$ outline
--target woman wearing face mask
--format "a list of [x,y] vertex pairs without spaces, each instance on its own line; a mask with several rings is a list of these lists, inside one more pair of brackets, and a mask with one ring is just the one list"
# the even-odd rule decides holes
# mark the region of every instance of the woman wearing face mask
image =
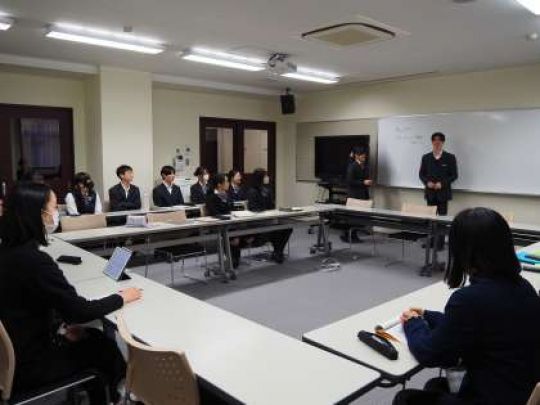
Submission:
[[242,173],[238,170],[231,170],[228,174],[228,178],[230,185],[228,192],[229,198],[233,201],[246,201],[246,196],[244,190],[242,186]]
[[66,207],[68,214],[74,216],[86,214],[98,214],[102,212],[102,206],[100,198],[94,188],[94,183],[88,173],[80,172],[75,175],[73,182],[74,186],[72,191],[65,196]]
[[[274,209],[275,205],[270,179],[268,173],[265,169],[259,168],[254,171],[252,175],[252,186],[247,193],[248,207],[249,211],[259,212]],[[283,251],[287,243],[292,232],[291,228],[270,232],[257,236],[256,243],[262,244],[268,241],[272,243],[274,249],[273,260],[281,264],[284,260]]]
[[[102,378],[100,383],[92,382],[86,387],[92,405],[106,404],[105,393],[100,385],[104,383],[108,386],[110,398],[115,402],[119,400],[117,385],[125,377],[126,365],[114,341],[108,339],[100,330],[75,325],[98,319],[141,297],[140,289],[128,288],[105,298],[90,301],[78,295],[74,287],[70,285],[54,260],[39,248],[48,244],[46,234],[52,232],[57,225],[58,214],[55,194],[47,185],[30,183],[17,186],[7,199],[4,214],[0,219],[0,318],[13,343],[17,362],[14,379],[14,393],[29,391],[68,377],[84,370],[93,369],[99,371]],[[58,334],[58,317],[65,325]]]
[[198,178],[198,182],[192,185],[190,189],[190,198],[192,203],[197,204],[202,204],[206,203],[207,196],[209,188],[208,187],[208,182],[210,177],[209,172],[205,167],[198,167],[194,173],[194,175]]
[[[229,197],[228,193],[229,187],[229,182],[227,176],[224,174],[216,174],[212,181],[212,192],[207,196],[206,208],[208,215],[212,216],[223,215],[227,215],[231,213],[233,206],[233,202]],[[241,254],[241,238],[232,238],[230,241],[233,268],[237,268],[239,265]]]

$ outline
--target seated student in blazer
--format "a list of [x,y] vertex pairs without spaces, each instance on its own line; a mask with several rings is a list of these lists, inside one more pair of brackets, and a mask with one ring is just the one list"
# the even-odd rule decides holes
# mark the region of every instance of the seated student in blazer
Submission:
[[[233,202],[228,194],[229,188],[229,184],[228,177],[224,174],[216,174],[211,181],[211,190],[207,196],[206,207],[208,216],[226,215],[230,214],[233,208]],[[241,253],[241,238],[232,238],[230,241],[233,268],[237,268],[239,265]]]
[[230,185],[228,191],[229,198],[233,201],[245,201],[246,199],[245,191],[242,186],[242,182],[243,178],[242,173],[238,170],[231,170],[228,174],[228,180]]
[[[248,202],[248,210],[256,212],[261,212],[267,210],[271,210],[275,208],[275,203],[268,173],[265,169],[259,168],[252,173],[252,185],[246,194]],[[284,262],[284,256],[283,252],[292,232],[292,229],[285,229],[270,232],[257,236],[256,242],[263,243],[267,241],[272,243],[274,250],[272,259],[278,263]]]
[[153,189],[153,202],[156,207],[170,207],[178,205],[183,205],[184,201],[180,187],[174,184],[175,178],[175,169],[171,166],[167,165],[162,167],[161,171],[162,183]]
[[[39,248],[48,244],[47,235],[53,232],[58,225],[58,215],[55,193],[45,184],[25,183],[19,185],[9,194],[4,215],[0,219],[0,319],[13,343],[16,362],[14,381],[14,394],[31,391],[90,369],[98,371],[108,387],[110,399],[119,402],[118,384],[125,378],[126,364],[114,340],[109,338],[100,330],[80,325],[103,318],[108,314],[141,297],[141,292],[138,288],[123,287],[119,292],[100,299],[88,300],[80,296],[75,289],[66,279],[54,259]],[[85,385],[91,405],[102,405],[107,403],[102,383],[96,381]]]
[[102,213],[102,204],[98,193],[94,189],[94,183],[89,174],[85,172],[80,172],[74,175],[72,190],[66,194],[65,201],[68,214],[72,216],[91,214],[97,214]]
[[110,210],[114,211],[137,210],[141,208],[141,198],[139,188],[132,184],[134,177],[133,169],[127,165],[120,165],[116,171],[117,176],[120,180],[120,183],[109,189]]
[[193,204],[205,204],[208,192],[208,183],[210,176],[209,171],[204,167],[200,166],[195,170],[194,174],[198,179],[197,183],[193,184],[190,188],[190,199]]
[[401,316],[409,348],[421,365],[428,367],[452,367],[459,362],[467,370],[457,395],[449,394],[447,381],[438,379],[429,381],[425,390],[406,390],[399,392],[393,404],[469,404],[512,405],[525,404],[534,387],[540,380],[540,298],[531,284],[520,275],[521,266],[516,256],[510,228],[502,216],[494,211],[486,208],[466,209],[456,216],[451,226],[449,236],[449,261],[445,276],[445,280],[449,287],[458,289],[450,296],[443,313],[414,307],[407,310]]

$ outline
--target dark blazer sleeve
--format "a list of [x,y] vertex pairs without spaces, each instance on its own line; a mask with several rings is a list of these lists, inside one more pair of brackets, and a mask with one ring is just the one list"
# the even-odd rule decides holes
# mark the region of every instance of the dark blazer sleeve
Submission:
[[43,252],[37,252],[35,256],[36,257],[33,276],[29,281],[29,288],[32,290],[35,297],[39,297],[44,303],[49,303],[62,316],[63,320],[69,323],[83,323],[98,319],[124,306],[122,296],[116,294],[97,300],[88,300],[78,295],[74,287],[70,285],[57,265],[50,256]]
[[257,212],[264,211],[264,207],[262,202],[260,196],[259,192],[254,188],[252,188],[247,191],[248,208],[250,211]]
[[365,186],[364,181],[368,179],[369,171],[366,166],[363,170],[358,164],[349,164],[347,172],[347,182],[348,186],[357,187],[361,186]]
[[422,158],[419,173],[419,177],[422,182],[426,187],[428,185],[426,184],[430,181],[428,176],[427,157],[425,154]]
[[405,323],[404,328],[407,337],[409,348],[420,364],[429,367],[447,367],[456,365],[459,359],[474,347],[476,335],[474,313],[464,297],[463,290],[459,290],[451,296],[446,306],[444,316],[438,320],[436,325],[432,330],[426,320],[419,318],[413,318]]
[[191,195],[191,202],[195,204],[204,204],[206,201],[206,197],[203,192],[202,189],[198,183],[197,184],[193,184],[190,189]]
[[179,186],[174,185],[173,188],[173,192],[175,196],[174,206],[175,205],[182,205],[184,204],[184,200],[182,192]]
[[161,207],[162,205],[161,197],[160,192],[160,186],[157,186],[153,189],[152,194],[152,198],[154,206]]
[[140,209],[141,207],[141,197],[139,188],[134,186],[130,186],[133,191],[131,194],[130,199],[126,204],[127,209],[131,210],[132,209]]
[[121,197],[122,197],[119,193],[117,189],[117,186],[114,186],[109,189],[109,194],[110,210],[113,211],[120,211],[122,210],[121,205]]

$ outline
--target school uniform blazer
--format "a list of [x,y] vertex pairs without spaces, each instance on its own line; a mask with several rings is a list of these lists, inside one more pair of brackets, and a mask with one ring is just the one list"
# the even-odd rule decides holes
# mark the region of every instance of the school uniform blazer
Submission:
[[228,192],[229,198],[231,201],[242,201],[246,200],[246,194],[243,187],[238,188],[236,189],[231,185],[229,188]]
[[406,322],[404,326],[410,350],[421,365],[429,367],[446,367],[455,365],[461,359],[467,371],[458,396],[476,404],[503,405],[514,405],[525,404],[535,385],[540,379],[540,298],[529,282],[520,277],[517,281],[472,277],[470,285],[462,288],[453,293],[448,302],[443,313],[426,311],[423,318],[414,318]]
[[120,183],[109,189],[110,210],[113,211],[136,210],[141,208],[141,200],[139,188],[133,185],[130,186],[127,197],[124,189]]
[[248,210],[255,212],[259,212],[267,210],[271,210],[275,208],[274,200],[272,191],[269,186],[264,186],[260,187],[254,187],[249,190],[247,194],[248,206]]
[[[452,190],[451,185],[458,177],[458,173],[456,157],[452,154],[445,151],[444,150],[439,160],[436,160],[432,152],[423,155],[419,172],[420,179],[425,186],[425,198],[429,204],[435,204],[445,202],[452,199]],[[427,183],[430,182],[441,182],[442,190],[435,190],[427,188]]]
[[215,193],[213,193],[208,195],[206,203],[206,208],[208,215],[212,216],[221,215],[226,215],[231,213],[233,206],[232,201],[228,198],[224,200],[218,195]]
[[[197,182],[190,187],[190,199],[192,203],[197,204],[202,204],[206,203],[207,195],[203,188],[199,182]],[[207,190],[208,192],[208,187]]]
[[347,170],[346,181],[348,189],[348,197],[365,200],[369,200],[369,187],[364,184],[364,180],[369,180],[370,178],[369,168],[367,164],[360,165],[358,162],[354,161],[349,164]]
[[155,206],[160,207],[171,207],[177,205],[183,205],[184,201],[182,193],[180,188],[176,185],[172,184],[172,192],[169,192],[166,186],[162,183],[153,189],[153,202]]
[[53,314],[59,315],[62,320],[68,323],[83,323],[98,319],[122,307],[123,303],[122,297],[116,294],[97,300],[88,300],[78,295],[74,287],[70,285],[56,263],[47,253],[40,251],[36,242],[32,241],[17,247],[0,247],[0,319],[4,325],[13,343],[17,362],[16,373],[24,373],[25,369],[33,367],[33,362],[37,361],[49,351],[54,350],[53,343],[54,329]]

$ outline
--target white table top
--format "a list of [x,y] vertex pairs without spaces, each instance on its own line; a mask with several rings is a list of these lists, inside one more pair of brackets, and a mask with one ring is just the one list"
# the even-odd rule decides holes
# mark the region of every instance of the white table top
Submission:
[[302,211],[284,212],[286,211],[272,210],[264,211],[247,217],[233,218],[226,220],[215,219],[211,217],[193,218],[181,224],[163,223],[155,223],[148,227],[144,227],[116,226],[103,228],[62,232],[54,236],[69,243],[76,243],[103,240],[119,237],[126,237],[138,235],[146,235],[173,231],[177,231],[191,229],[220,227],[227,225],[233,225],[266,220],[291,218],[301,216],[312,215],[322,210],[313,206],[308,207],[302,207]]
[[151,209],[126,210],[124,211],[112,211],[104,213],[107,217],[113,217],[133,215],[143,215],[149,213],[156,213],[178,211],[184,210],[187,211],[200,211],[202,205],[194,205],[196,206],[188,205],[177,205],[179,206],[165,207],[154,207]]
[[[267,405],[307,403],[324,405],[338,402],[374,384],[381,377],[377,372],[332,355],[285,335],[135,274],[131,274],[132,280],[116,282],[101,274],[106,262],[101,258],[55,238],[45,250],[55,258],[61,254],[83,256],[83,264],[76,266],[60,264],[62,269],[79,294],[89,299],[100,298],[130,286],[143,288],[143,299],[127,306],[122,310],[131,333],[152,346],[184,350],[195,373],[242,403]],[[114,322],[114,313],[107,317]]]
[[[404,342],[395,345],[399,353],[399,360],[392,361],[379,354],[357,339],[357,331],[364,330],[373,332],[376,325],[398,317],[404,310],[413,306],[417,306],[436,311],[442,311],[452,292],[442,281],[434,284],[344,319],[304,334],[304,340],[322,347],[335,353],[380,371],[385,375],[397,378],[401,378],[420,366]],[[540,289],[540,274],[526,271],[521,273],[536,289]]]
[[103,271],[105,267],[105,261],[98,256],[55,237],[51,237],[49,243],[49,245],[45,247],[41,247],[41,250],[49,254],[55,261],[59,256],[63,255],[80,256],[83,262],[79,265],[75,265],[64,263],[58,263],[66,278],[70,284],[75,285],[81,282],[103,277]]

